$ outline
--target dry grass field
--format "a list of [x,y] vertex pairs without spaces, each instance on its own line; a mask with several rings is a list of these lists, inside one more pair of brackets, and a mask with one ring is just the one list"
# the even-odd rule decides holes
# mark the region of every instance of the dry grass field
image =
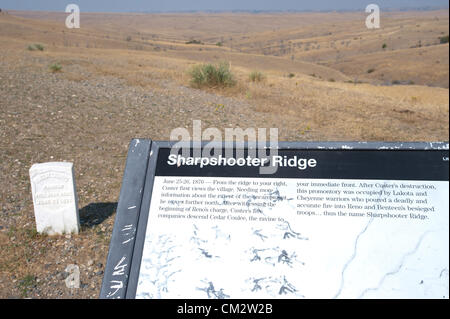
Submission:
[[[380,141],[449,141],[449,47],[439,39],[448,35],[449,13],[445,11],[382,12],[380,30],[368,30],[365,26],[365,13],[267,13],[117,14],[81,13],[81,29],[66,29],[64,13],[8,11],[0,13],[0,277],[0,298],[96,298],[99,292],[129,140],[136,136],[166,141],[175,127],[191,128],[193,120],[202,120],[203,127],[252,127],[279,128],[279,140]],[[74,161],[83,232],[76,236],[46,237],[35,233],[33,209],[28,171],[32,164],[47,161]],[[197,63],[215,63],[228,62],[237,81],[234,87],[198,89],[191,86],[189,71]],[[69,264],[80,265],[82,288],[70,291],[64,286],[65,268]],[[264,79],[259,82],[249,81],[249,75],[254,71],[262,72]]]

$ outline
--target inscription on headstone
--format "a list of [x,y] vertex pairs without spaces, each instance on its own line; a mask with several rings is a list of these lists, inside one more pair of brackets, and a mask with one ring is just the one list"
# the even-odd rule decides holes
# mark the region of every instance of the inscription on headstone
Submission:
[[48,162],[50,163],[34,164],[30,169],[30,176],[33,200],[36,224],[37,232],[51,235],[73,233],[78,233],[80,229],[78,206],[73,164],[64,162]]

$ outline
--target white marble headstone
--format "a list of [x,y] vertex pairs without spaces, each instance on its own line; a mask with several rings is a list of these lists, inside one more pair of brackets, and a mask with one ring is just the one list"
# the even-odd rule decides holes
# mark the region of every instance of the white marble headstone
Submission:
[[73,164],[65,162],[47,162],[49,163],[35,164],[30,168],[30,176],[33,200],[36,224],[37,232],[44,233],[51,235],[59,234],[78,233],[80,229],[78,206],[78,200],[75,181]]

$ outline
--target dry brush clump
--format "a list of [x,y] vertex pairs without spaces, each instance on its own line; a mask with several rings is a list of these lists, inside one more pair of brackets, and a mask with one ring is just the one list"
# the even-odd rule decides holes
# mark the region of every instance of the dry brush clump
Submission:
[[188,41],[187,40],[186,44],[196,44],[203,45],[203,44],[202,42],[198,40],[193,39]]
[[449,43],[449,35],[447,35],[445,36],[439,37],[440,43],[440,44],[444,44]]

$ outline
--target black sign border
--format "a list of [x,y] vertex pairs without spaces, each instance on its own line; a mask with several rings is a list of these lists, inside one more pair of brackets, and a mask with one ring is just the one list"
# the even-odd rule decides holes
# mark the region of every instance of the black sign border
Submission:
[[[116,215],[100,295],[100,299],[135,299],[141,262],[144,245],[158,155],[161,148],[170,148],[175,145],[196,148],[206,146],[228,148],[253,148],[262,146],[253,143],[229,142],[218,143],[204,142],[187,142],[183,143],[175,142],[153,141],[149,139],[132,139],[130,143]],[[404,150],[449,151],[449,142],[301,142],[279,142],[276,147],[280,150],[364,150],[395,151]],[[268,143],[266,147],[271,147]]]

